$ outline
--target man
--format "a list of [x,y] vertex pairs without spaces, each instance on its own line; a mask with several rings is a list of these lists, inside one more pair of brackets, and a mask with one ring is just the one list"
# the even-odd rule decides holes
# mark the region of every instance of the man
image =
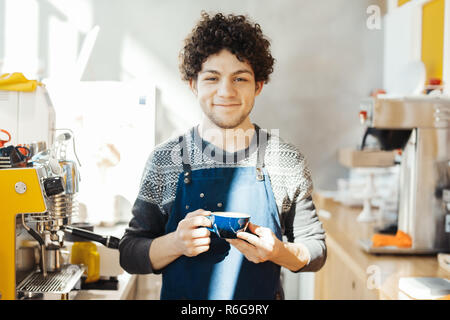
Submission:
[[[187,39],[180,55],[180,71],[195,95],[204,114],[201,123],[181,136],[158,145],[152,153],[146,164],[139,193],[133,208],[133,217],[120,243],[120,259],[122,267],[130,273],[163,273],[161,299],[275,299],[283,297],[280,281],[280,266],[285,267],[294,272],[320,270],[326,259],[325,233],[315,211],[311,196],[312,188],[311,177],[303,156],[295,147],[251,123],[249,116],[256,100],[273,69],[274,60],[269,51],[270,43],[263,35],[259,25],[251,23],[243,16],[217,14],[211,17],[203,11],[202,18]],[[236,239],[223,239],[206,229],[212,225],[208,217],[212,211],[227,211],[242,212],[252,215],[247,232],[239,232]]]

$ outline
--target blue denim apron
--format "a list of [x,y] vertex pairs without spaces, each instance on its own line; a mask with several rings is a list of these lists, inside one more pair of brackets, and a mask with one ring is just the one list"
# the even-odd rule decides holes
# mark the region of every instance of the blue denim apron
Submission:
[[[274,232],[278,239],[282,239],[281,230],[277,207],[270,182],[264,164],[265,142],[258,146],[257,167],[214,168],[191,170],[185,140],[180,136],[181,154],[183,165],[183,171],[179,176],[175,201],[166,226],[166,234],[175,231],[179,223],[188,213],[201,208],[208,211],[230,211],[247,213],[251,215],[250,221],[254,224],[269,228]],[[161,299],[201,299],[220,300],[243,299],[274,299],[279,296],[281,288],[280,283],[280,266],[268,261],[256,264],[247,260],[243,254],[212,232],[209,250],[194,257],[181,256],[162,270],[163,280],[161,295]]]

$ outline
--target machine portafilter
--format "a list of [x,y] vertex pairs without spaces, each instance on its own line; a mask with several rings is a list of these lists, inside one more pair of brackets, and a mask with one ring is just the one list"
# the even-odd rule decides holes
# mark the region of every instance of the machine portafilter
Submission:
[[114,249],[118,249],[119,247],[119,243],[120,239],[112,236],[105,236],[86,230],[78,228],[71,226],[67,226],[63,227],[64,232],[71,234],[71,235],[80,237],[89,240],[93,241],[98,242],[109,248]]

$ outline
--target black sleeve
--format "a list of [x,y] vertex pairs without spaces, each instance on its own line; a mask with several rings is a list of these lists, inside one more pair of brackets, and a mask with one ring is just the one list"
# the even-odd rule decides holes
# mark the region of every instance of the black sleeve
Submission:
[[139,193],[132,209],[132,218],[119,244],[120,260],[121,267],[129,273],[134,274],[139,274],[158,273],[158,271],[152,269],[149,253],[150,246],[153,240],[158,237],[164,235],[167,216],[163,211],[161,204],[162,202],[162,187],[164,184],[164,177],[156,164],[155,156],[155,152],[152,152],[146,163],[143,175],[140,184]]
[[162,236],[165,232],[165,227],[167,220],[166,215],[163,214],[157,205],[138,199],[134,203],[132,211],[133,217],[130,221],[129,226],[126,230],[124,235],[121,240],[119,245],[120,259],[120,264],[123,269],[129,273],[135,274],[161,273],[152,269],[149,254],[150,245],[154,238]]

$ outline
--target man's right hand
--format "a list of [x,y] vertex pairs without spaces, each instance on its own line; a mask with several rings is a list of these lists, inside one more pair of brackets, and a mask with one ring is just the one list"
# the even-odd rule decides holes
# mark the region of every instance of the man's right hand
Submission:
[[209,250],[210,240],[210,231],[206,227],[211,227],[211,221],[205,216],[209,216],[212,212],[201,209],[188,213],[183,220],[180,221],[175,232],[174,231],[175,244],[178,249],[180,254],[190,257],[196,256]]

